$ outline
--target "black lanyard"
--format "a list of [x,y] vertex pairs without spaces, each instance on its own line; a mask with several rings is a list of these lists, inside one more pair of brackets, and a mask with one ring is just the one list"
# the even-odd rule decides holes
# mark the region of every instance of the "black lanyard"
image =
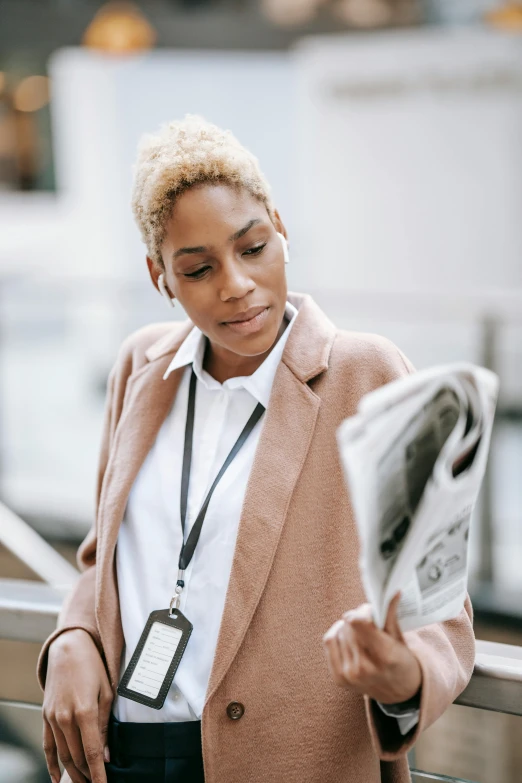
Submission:
[[[188,536],[187,541],[183,541],[180,554],[178,580],[168,609],[154,611],[150,614],[137,646],[118,687],[118,694],[155,709],[162,707],[192,633],[193,625],[179,609],[181,592],[184,586],[183,573],[191,561],[198,542],[204,520],[213,492],[230,464],[240,450],[266,409],[259,402],[249,419],[212,484]],[[190,380],[185,435],[180,500],[180,510],[182,533],[184,539],[193,442],[195,403],[197,379],[193,369]]]
[[[184,571],[188,566],[192,558],[199,539],[202,527],[211,498],[216,487],[227,469],[244,444],[265,410],[262,404],[258,403],[255,409],[231,450],[211,486],[208,492],[187,539],[182,545],[178,565],[180,571]],[[191,465],[194,423],[196,389],[197,379],[193,369],[192,370],[190,381],[185,433],[180,500],[180,510],[182,533],[184,538]],[[178,586],[184,588],[183,579],[178,579]]]

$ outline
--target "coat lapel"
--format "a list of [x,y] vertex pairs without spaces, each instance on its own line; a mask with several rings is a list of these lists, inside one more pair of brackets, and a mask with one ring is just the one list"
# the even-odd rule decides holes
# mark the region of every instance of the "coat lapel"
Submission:
[[[127,382],[123,412],[117,427],[103,483],[98,520],[97,575],[97,619],[104,650],[122,649],[123,641],[116,580],[114,553],[119,531],[132,485],[171,407],[185,368],[173,371],[166,381],[163,376],[171,361],[173,355],[190,330],[190,325],[168,341],[164,338],[147,351],[147,357],[151,360],[130,376]],[[114,685],[118,677],[118,671],[110,671],[111,679]]]
[[[289,503],[310,446],[320,406],[320,400],[307,383],[326,369],[335,331],[334,327],[309,297],[293,295],[288,298],[299,310],[274,381],[270,402],[245,497],[222,622],[207,694],[207,701],[219,685],[238,651],[266,584],[284,523]],[[97,620],[103,648],[107,653],[111,682],[115,688],[119,675],[119,657],[123,644],[114,555],[119,529],[132,485],[172,405],[184,370],[174,371],[165,382],[163,376],[175,352],[193,326],[189,323],[180,333],[165,336],[146,351],[147,363],[130,376],[127,382],[123,412],[117,427],[103,483],[98,516],[97,579]]]
[[207,703],[219,686],[239,649],[265,587],[283,527],[290,499],[306,458],[312,439],[320,406],[320,399],[310,388],[307,382],[326,369],[335,331],[333,326],[309,297],[290,296],[290,300],[300,309],[286,345],[274,382],[271,397],[248,485],[240,522],[223,616],[206,698]]

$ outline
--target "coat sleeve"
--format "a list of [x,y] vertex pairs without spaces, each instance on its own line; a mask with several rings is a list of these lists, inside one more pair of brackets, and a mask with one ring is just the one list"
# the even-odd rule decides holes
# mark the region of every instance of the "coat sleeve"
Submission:
[[[418,630],[405,633],[406,642],[421,666],[422,679],[419,718],[418,722],[405,736],[401,735],[396,718],[386,716],[375,701],[365,696],[366,711],[373,743],[380,759],[385,763],[398,760],[413,747],[422,731],[437,720],[465,688],[472,675],[475,657],[475,641],[473,629],[473,616],[471,602],[468,595],[461,613],[457,617],[444,623],[428,625]],[[413,364],[395,347],[388,343],[388,347],[392,349],[385,366],[384,383],[414,372]]]
[[89,633],[103,658],[103,652],[95,615],[96,548],[97,544],[97,518],[103,480],[108,461],[113,436],[120,412],[119,398],[123,397],[117,379],[122,376],[118,371],[118,361],[109,375],[96,486],[95,516],[93,525],[79,549],[77,559],[81,575],[65,601],[58,619],[57,628],[45,642],[40,653],[37,666],[37,675],[40,686],[44,689],[47,670],[48,654],[50,646],[55,639],[66,631],[74,629],[82,629]]
[[44,689],[46,676],[49,647],[56,638],[67,630],[82,629],[89,633],[104,660],[103,651],[95,613],[96,569],[99,506],[103,491],[103,483],[117,426],[123,410],[128,379],[132,373],[140,369],[147,360],[147,350],[158,341],[167,337],[171,342],[173,329],[178,329],[180,334],[185,335],[191,326],[190,322],[180,323],[174,327],[172,321],[147,325],[139,329],[123,341],[108,380],[107,391],[96,486],[94,523],[78,551],[77,559],[81,574],[76,584],[64,604],[58,620],[57,628],[44,644],[39,657],[37,668],[37,675],[40,686]]
[[374,701],[365,696],[367,714],[373,743],[380,759],[387,761],[395,761],[410,750],[416,742],[421,732],[437,720],[465,688],[472,675],[475,657],[475,642],[472,624],[472,608],[469,596],[462,611],[455,619],[438,624],[429,625],[416,631],[405,632],[406,643],[419,662],[422,674],[422,678],[419,720],[416,726],[405,736],[401,736],[396,719],[386,716]]

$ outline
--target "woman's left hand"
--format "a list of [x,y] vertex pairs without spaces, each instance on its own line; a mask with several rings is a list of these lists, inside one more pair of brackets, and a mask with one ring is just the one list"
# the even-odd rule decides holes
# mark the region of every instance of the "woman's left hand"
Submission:
[[407,645],[398,623],[397,609],[401,594],[397,594],[391,602],[384,629],[379,630],[373,622],[370,604],[363,604],[355,610],[346,612],[342,619],[333,624],[323,638],[324,647],[331,675],[337,684],[365,695],[383,704],[398,704],[415,696],[421,687],[422,675],[420,664]]

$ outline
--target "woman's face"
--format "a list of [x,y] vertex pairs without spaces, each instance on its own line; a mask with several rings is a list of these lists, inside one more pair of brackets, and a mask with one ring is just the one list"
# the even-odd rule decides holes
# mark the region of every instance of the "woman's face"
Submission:
[[[259,355],[269,351],[276,340],[284,315],[287,291],[282,243],[276,232],[286,233],[276,212],[275,226],[270,219],[265,206],[244,189],[237,189],[221,184],[206,184],[192,187],[179,198],[166,225],[166,236],[161,249],[165,270],[165,281],[169,290],[179,301],[192,321],[209,339],[213,345],[245,357]],[[155,286],[161,271],[149,261],[149,268]]]

